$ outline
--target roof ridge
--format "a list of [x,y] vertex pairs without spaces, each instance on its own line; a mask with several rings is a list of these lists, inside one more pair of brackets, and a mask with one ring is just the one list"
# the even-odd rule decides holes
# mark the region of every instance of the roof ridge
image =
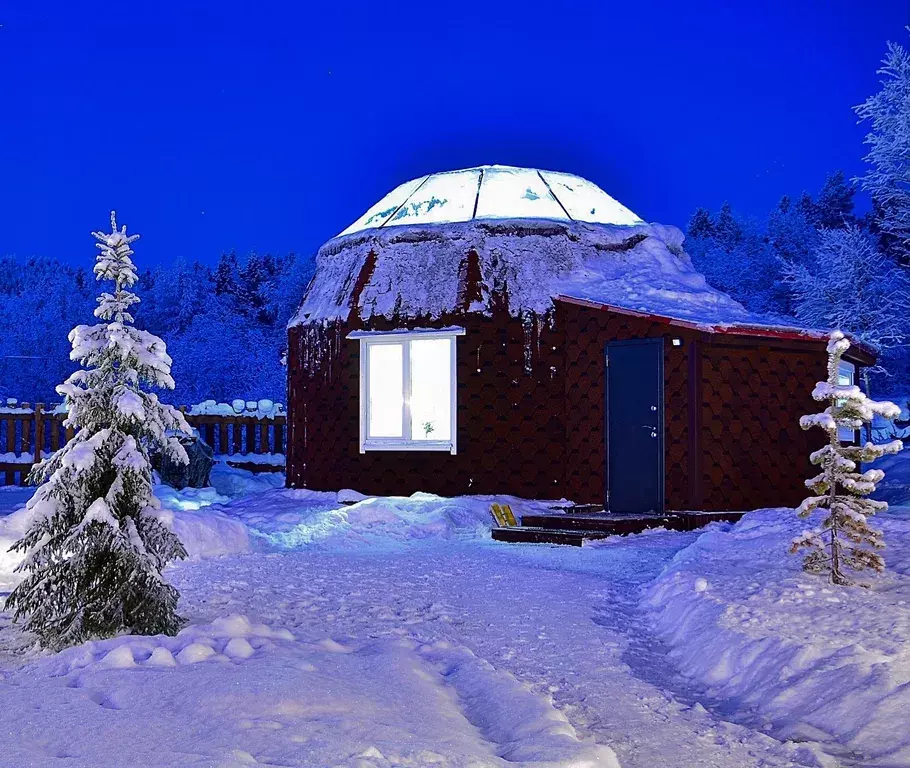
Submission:
[[389,216],[380,224],[376,228],[378,229],[383,227],[397,215],[397,214],[408,202],[412,198],[414,194],[422,188],[433,174],[427,174],[418,186],[408,195],[405,198],[399,206],[395,208]]
[[576,221],[569,213],[558,197],[552,189],[547,179],[543,175],[543,171],[539,169],[535,169],[538,176],[544,184],[551,195],[559,205],[570,221]]

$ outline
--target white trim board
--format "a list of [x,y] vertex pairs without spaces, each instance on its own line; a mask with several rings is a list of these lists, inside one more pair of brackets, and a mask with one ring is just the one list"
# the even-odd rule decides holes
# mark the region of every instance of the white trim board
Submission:
[[[354,332],[346,338],[359,340],[360,351],[360,404],[359,452],[364,453],[371,451],[447,451],[453,455],[457,454],[457,370],[456,337],[465,335],[465,329],[457,326],[441,329],[404,329],[387,332]],[[421,440],[412,438],[411,409],[411,388],[413,384],[410,372],[410,341],[419,339],[450,339],[449,430],[450,440]],[[381,437],[373,438],[369,436],[370,415],[369,410],[370,346],[391,345],[402,345],[402,438]]]

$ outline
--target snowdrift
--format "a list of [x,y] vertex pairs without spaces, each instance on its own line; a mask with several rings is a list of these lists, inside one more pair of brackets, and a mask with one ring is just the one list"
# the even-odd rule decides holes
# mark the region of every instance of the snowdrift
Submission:
[[[249,472],[218,465],[212,470],[212,487],[199,489],[187,488],[179,491],[164,485],[156,485],[154,491],[165,511],[164,518],[181,540],[191,560],[231,554],[245,553],[251,551],[251,536],[244,522],[222,512],[220,505],[228,503],[234,498],[271,489],[284,482],[282,474],[256,476]],[[34,515],[24,505],[34,492],[33,488],[9,488],[0,492],[0,591],[9,590],[21,580],[15,569],[23,558],[20,553],[9,552],[9,548],[24,535]]]
[[184,629],[175,637],[127,636],[89,643],[32,661],[11,674],[3,720],[16,737],[5,749],[4,757],[16,765],[45,765],[65,757],[67,766],[119,765],[128,753],[130,766],[208,765],[229,768],[254,765],[299,765],[386,768],[393,766],[534,766],[538,768],[620,768],[612,749],[581,738],[548,696],[497,669],[465,647],[440,641],[425,645],[405,638],[351,640],[322,636],[304,637],[296,630],[259,623],[236,613]]
[[646,588],[642,607],[651,614],[657,635],[672,649],[671,656],[681,672],[707,688],[708,694],[781,739],[821,741],[832,754],[886,760],[889,765],[910,764],[910,736],[903,716],[910,704],[910,509],[894,510],[873,519],[885,531],[887,574],[866,579],[872,587],[839,588],[801,572],[802,557],[786,554],[791,539],[807,526],[789,508],[751,512],[732,528],[709,530],[676,556],[659,577]]
[[[172,499],[169,504],[162,500],[166,511],[163,517],[180,539],[187,551],[189,559],[198,559],[223,555],[250,552],[250,535],[245,525],[215,509],[208,509],[199,513],[200,506],[182,508]],[[10,547],[23,536],[31,522],[33,514],[23,506],[29,495],[25,495],[11,514],[0,516],[0,591],[5,591],[22,580],[15,570],[23,558],[21,553],[8,551]],[[0,496],[0,506],[5,499]]]
[[489,541],[489,530],[492,524],[490,506],[493,501],[512,504],[517,513],[543,510],[549,502],[535,502],[508,497],[476,496],[448,498],[418,492],[408,497],[366,497],[354,491],[344,490],[336,494],[303,490],[281,489],[247,499],[240,499],[221,508],[224,513],[241,521],[256,535],[265,539],[267,545],[283,549],[314,547],[326,549],[377,548],[401,547],[417,542],[459,539]]
[[[162,484],[154,487],[165,513],[165,519],[184,544],[190,560],[250,552],[256,550],[315,548],[333,550],[400,548],[419,542],[466,540],[488,542],[491,524],[490,505],[494,502],[511,504],[517,514],[545,511],[550,502],[524,500],[508,496],[476,496],[449,498],[418,492],[409,497],[368,497],[347,488],[337,493],[283,488],[284,475],[279,473],[256,474],[216,464],[211,473],[212,487],[198,489],[188,488],[178,491]],[[23,557],[7,550],[25,533],[32,515],[24,506],[33,489],[18,489],[0,494],[0,589],[11,588],[20,580],[14,569]]]

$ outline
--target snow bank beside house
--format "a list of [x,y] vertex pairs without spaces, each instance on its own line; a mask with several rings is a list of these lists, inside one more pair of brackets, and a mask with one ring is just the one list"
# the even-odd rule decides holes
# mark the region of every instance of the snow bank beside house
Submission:
[[887,573],[867,578],[871,588],[839,588],[801,572],[802,557],[786,554],[791,539],[807,526],[790,509],[753,511],[730,529],[713,528],[677,554],[661,575],[647,587],[642,607],[649,612],[658,636],[671,648],[671,656],[680,671],[708,689],[709,695],[779,738],[823,742],[836,755],[841,747],[856,757],[886,761],[888,765],[910,764],[910,736],[903,718],[910,707],[910,509],[894,510],[873,519],[885,532]]
[[[248,552],[251,548],[249,532],[243,523],[214,509],[202,511],[198,508],[187,510],[167,506],[165,518],[186,549],[190,560]],[[14,571],[23,558],[21,553],[8,551],[10,547],[24,535],[33,517],[32,511],[26,509],[23,500],[11,514],[0,516],[0,591],[5,591],[19,582],[22,576]],[[0,497],[0,506],[6,502],[6,495]]]
[[[199,489],[188,488],[178,491],[166,485],[155,485],[154,492],[161,502],[165,519],[180,539],[187,551],[189,559],[197,559],[248,552],[251,548],[250,532],[242,521],[223,513],[218,505],[229,503],[232,498],[273,488],[284,480],[282,475],[263,478],[252,473],[225,468],[213,468],[213,481],[217,486]],[[24,535],[35,514],[24,506],[34,492],[34,488],[9,488],[0,493],[0,591],[11,589],[22,578],[14,571],[23,558],[21,553],[9,552],[9,548]]]
[[24,535],[30,522],[31,516],[23,507],[34,491],[30,488],[4,487],[0,493],[0,592],[10,591],[20,579],[18,575],[13,572],[22,559],[21,554],[9,552],[9,548]]
[[[910,446],[896,454],[884,456],[875,462],[874,467],[885,472],[885,477],[878,485],[872,498],[886,501],[891,505],[910,506]],[[910,434],[903,438],[910,441]]]
[[[256,474],[217,463],[211,474],[212,487],[177,490],[162,484],[153,488],[165,512],[165,519],[183,543],[191,560],[248,552],[254,550],[315,548],[325,550],[392,549],[426,541],[473,540],[489,543],[492,523],[490,505],[494,502],[511,504],[516,514],[545,512],[554,502],[526,500],[508,496],[473,496],[449,498],[419,492],[407,497],[369,497],[349,489],[337,493],[285,488],[283,473]],[[23,535],[33,516],[24,506],[34,489],[18,489],[0,496],[0,590],[20,581],[14,570],[23,557],[6,550]]]
[[373,549],[402,547],[419,541],[460,539],[489,541],[489,531],[493,522],[489,506],[494,502],[511,504],[516,514],[544,511],[551,502],[530,501],[507,496],[471,496],[448,498],[425,493],[416,493],[408,497],[365,497],[350,490],[337,493],[326,493],[304,490],[282,489],[248,500],[241,499],[224,507],[224,512],[243,521],[253,532],[266,538],[270,545],[282,549],[313,547],[327,549],[347,549],[363,547]]
[[285,473],[277,472],[256,473],[231,467],[224,463],[218,462],[213,467],[210,474],[210,483],[216,492],[231,499],[284,487],[285,481]]

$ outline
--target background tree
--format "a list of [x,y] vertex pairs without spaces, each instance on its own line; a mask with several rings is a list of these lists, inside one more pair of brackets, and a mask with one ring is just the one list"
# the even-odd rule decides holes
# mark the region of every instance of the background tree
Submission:
[[873,238],[853,224],[841,229],[824,230],[820,233],[818,246],[808,263],[791,262],[785,266],[785,278],[791,289],[796,316],[806,325],[821,328],[843,328],[881,351],[882,356],[875,370],[886,374],[905,373],[906,367],[905,350],[910,312],[910,281],[905,270],[882,252]]
[[847,181],[842,169],[829,174],[817,198],[814,208],[814,219],[813,224],[820,229],[844,227],[854,223],[854,205],[855,187]]
[[855,109],[861,121],[870,123],[870,130],[865,139],[869,149],[865,159],[870,166],[865,175],[859,179],[863,188],[872,196],[875,223],[883,238],[883,247],[904,265],[910,264],[910,54],[899,44],[889,42],[882,68],[877,71],[883,76],[881,90]]
[[[241,285],[247,262],[232,255],[222,256],[214,270],[196,261],[180,260],[142,272],[136,286],[143,299],[138,319],[141,328],[168,339],[168,347],[174,351],[176,388],[162,393],[162,400],[189,404],[212,398],[229,402],[235,398],[284,400],[286,393],[285,371],[279,361],[286,344],[286,325],[300,302],[315,265],[312,258],[292,255],[256,257],[264,279],[259,279],[252,312]],[[66,340],[56,329],[74,326],[91,311],[93,297],[87,286],[84,270],[75,269],[55,259],[27,259],[0,256],[0,357],[0,399],[56,401],[55,386],[74,370]]]
[[239,264],[235,253],[232,251],[228,254],[222,253],[216,267],[212,278],[214,285],[215,294],[220,296],[226,294],[230,295],[236,292],[239,269]]
[[754,311],[778,314],[787,311],[787,290],[780,277],[781,271],[777,255],[760,222],[737,216],[725,202],[713,221],[699,212],[693,217],[685,247],[697,269],[704,273],[710,284],[724,291]]
[[884,445],[841,445],[838,429],[845,428],[855,430],[870,422],[876,414],[888,419],[896,418],[901,410],[893,403],[871,401],[856,385],[840,385],[839,370],[842,357],[851,345],[841,331],[831,333],[828,349],[828,381],[818,383],[812,393],[814,401],[829,403],[823,412],[804,416],[799,421],[803,430],[818,426],[827,433],[828,443],[810,456],[813,464],[821,467],[822,472],[805,483],[816,495],[804,499],[796,513],[804,519],[819,509],[827,513],[818,527],[805,531],[792,542],[791,553],[807,550],[803,568],[808,572],[828,576],[833,584],[848,585],[852,583],[849,573],[870,569],[881,572],[885,563],[876,550],[884,547],[882,534],[868,524],[868,517],[887,508],[887,503],[866,498],[885,475],[881,470],[874,469],[858,472],[861,463],[874,461],[883,455],[896,453],[903,448],[899,439]]
[[53,649],[125,631],[140,634],[175,633],[181,622],[175,611],[179,593],[162,578],[161,571],[168,562],[187,553],[165,523],[153,491],[148,449],[156,445],[178,461],[188,461],[183,447],[168,431],[191,432],[182,414],[142,389],[142,383],[172,389],[171,362],[162,339],[134,327],[130,307],[140,300],[129,290],[137,281],[130,244],[139,237],[117,230],[115,216],[111,214],[112,233],[93,232],[100,250],[94,270],[98,280],[113,281],[114,293],[102,292],[94,313],[103,323],[77,326],[69,335],[73,358],[85,366],[57,388],[69,407],[65,426],[75,429],[75,436],[60,450],[34,468],[30,480],[40,486],[28,504],[33,520],[27,532],[12,548],[27,555],[18,568],[26,575],[5,603],[45,645]]
[[687,229],[687,236],[691,239],[701,239],[713,237],[715,233],[714,228],[714,223],[708,210],[704,208],[697,208],[690,220]]
[[[817,246],[819,232],[812,221],[808,218],[803,207],[792,203],[789,197],[785,195],[779,202],[777,208],[770,213],[766,227],[766,234],[770,248],[773,250],[776,262],[773,269],[773,275],[779,280],[783,280],[784,274],[783,267],[787,264],[807,264]],[[788,313],[794,312],[791,300],[787,295],[783,309]]]

